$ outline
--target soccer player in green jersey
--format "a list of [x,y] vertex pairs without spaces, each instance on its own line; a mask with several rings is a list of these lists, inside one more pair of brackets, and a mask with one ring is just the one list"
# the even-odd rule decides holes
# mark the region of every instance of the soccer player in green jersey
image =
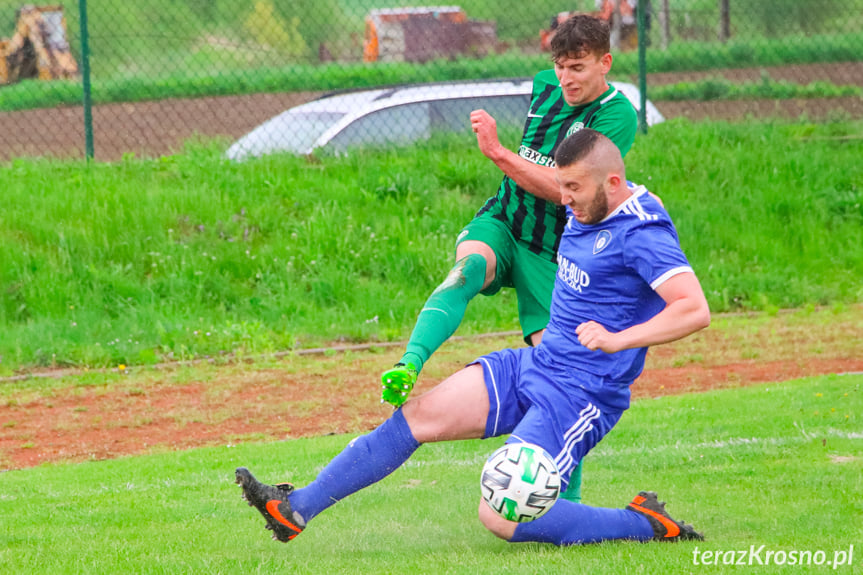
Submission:
[[[608,23],[598,18],[577,13],[559,26],[551,42],[554,69],[538,73],[534,79],[531,101],[518,153],[508,150],[499,141],[495,119],[483,110],[474,110],[469,118],[480,149],[505,175],[496,194],[489,199],[457,237],[455,265],[446,278],[429,297],[420,313],[403,356],[395,366],[382,374],[382,400],[397,407],[405,402],[423,366],[434,352],[456,331],[464,316],[468,302],[478,294],[493,295],[504,287],[515,287],[517,296],[520,325],[526,344],[537,345],[548,322],[552,290],[557,267],[557,249],[566,220],[565,210],[560,204],[560,190],[555,178],[553,157],[558,145],[569,135],[584,127],[590,127],[611,139],[624,157],[632,145],[637,128],[636,112],[626,97],[605,80],[612,64]],[[580,496],[580,467],[573,475],[566,496],[578,500]]]

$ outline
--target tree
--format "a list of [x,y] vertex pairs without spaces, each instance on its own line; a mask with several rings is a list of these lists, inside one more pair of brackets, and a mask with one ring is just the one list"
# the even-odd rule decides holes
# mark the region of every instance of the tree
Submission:
[[307,57],[309,52],[308,46],[300,31],[300,17],[291,17],[286,21],[276,13],[272,0],[258,0],[249,16],[245,20],[244,27],[253,37],[255,41],[264,46],[270,47],[286,55],[297,59]]

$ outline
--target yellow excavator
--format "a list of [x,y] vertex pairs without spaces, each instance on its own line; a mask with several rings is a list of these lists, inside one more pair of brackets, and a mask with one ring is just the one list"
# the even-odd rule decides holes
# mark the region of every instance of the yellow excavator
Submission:
[[44,6],[24,5],[17,12],[16,25],[12,38],[0,40],[0,84],[11,84],[25,78],[36,78],[40,80],[69,79],[77,77],[79,72],[77,62],[70,52],[63,6]]

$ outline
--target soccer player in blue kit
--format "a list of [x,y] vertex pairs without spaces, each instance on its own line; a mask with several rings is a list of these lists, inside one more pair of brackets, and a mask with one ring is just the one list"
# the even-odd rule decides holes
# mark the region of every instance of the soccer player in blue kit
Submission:
[[[410,399],[373,432],[355,439],[323,469],[312,483],[300,490],[287,483],[274,486],[261,483],[244,467],[235,471],[245,499],[263,515],[275,539],[288,542],[302,532],[310,520],[337,501],[392,474],[422,443],[509,435],[507,442],[537,443],[555,458],[564,487],[581,458],[613,428],[630,404],[630,386],[643,370],[647,347],[680,339],[710,324],[710,312],[700,284],[679,245],[676,231],[665,209],[644,187],[627,182],[621,152],[606,136],[587,128],[568,136],[555,153],[556,175],[568,217],[558,252],[558,270],[552,298],[550,323],[538,347],[502,350],[483,356],[418,398]],[[550,511],[530,523],[514,523],[499,516],[481,499],[479,507],[480,522],[495,535],[511,542],[544,542],[567,545],[619,539],[668,541],[703,538],[692,526],[671,518],[654,493],[641,491],[625,508],[597,508],[559,498]]]

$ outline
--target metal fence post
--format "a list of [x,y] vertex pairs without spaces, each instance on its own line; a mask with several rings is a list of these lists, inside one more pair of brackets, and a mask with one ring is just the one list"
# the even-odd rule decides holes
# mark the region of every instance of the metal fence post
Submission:
[[88,160],[94,158],[94,145],[92,115],[92,105],[90,75],[89,48],[89,42],[87,16],[87,4],[86,0],[79,0],[79,10],[81,41],[82,77],[83,85],[83,101],[85,142],[86,156]]
[[730,39],[730,11],[729,0],[720,0],[719,5],[720,12],[719,33],[719,42],[725,43]]
[[659,15],[661,34],[661,48],[663,51],[668,49],[671,38],[670,23],[669,0],[662,0],[662,6]]
[[640,0],[636,7],[638,38],[638,60],[639,76],[640,108],[638,114],[639,127],[643,135],[647,133],[648,128],[646,116],[647,100],[646,63],[646,47],[647,43],[646,14],[649,4],[648,0]]

